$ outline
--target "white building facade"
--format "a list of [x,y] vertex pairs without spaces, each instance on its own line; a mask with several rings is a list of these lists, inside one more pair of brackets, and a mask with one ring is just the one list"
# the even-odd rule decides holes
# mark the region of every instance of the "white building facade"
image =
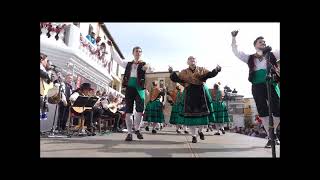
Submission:
[[[114,62],[110,52],[112,47],[116,54],[123,59],[125,59],[104,23],[40,23],[40,52],[46,54],[49,60],[61,70],[62,76],[72,72],[74,79],[74,88],[80,87],[80,83],[89,82],[95,90],[110,92],[116,95],[124,96],[121,92],[121,74],[125,70],[115,62]],[[86,37],[92,30],[96,35],[101,37],[101,43],[106,43],[106,50],[104,51],[104,57],[102,56],[97,45],[91,43]],[[49,108],[48,121],[52,123],[55,105],[50,105]],[[112,42],[113,46],[108,45],[108,41]],[[43,122],[41,125],[41,129],[43,129]],[[44,129],[48,129],[46,124]]]

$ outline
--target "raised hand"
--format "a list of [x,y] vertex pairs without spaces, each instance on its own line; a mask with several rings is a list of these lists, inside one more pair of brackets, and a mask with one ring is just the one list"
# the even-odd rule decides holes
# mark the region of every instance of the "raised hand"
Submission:
[[170,65],[168,69],[169,73],[172,73],[173,71],[173,69]]
[[231,32],[231,35],[234,37],[236,37],[239,31],[237,30],[235,30]]
[[219,72],[221,71],[221,68],[218,64],[216,67],[216,71]]

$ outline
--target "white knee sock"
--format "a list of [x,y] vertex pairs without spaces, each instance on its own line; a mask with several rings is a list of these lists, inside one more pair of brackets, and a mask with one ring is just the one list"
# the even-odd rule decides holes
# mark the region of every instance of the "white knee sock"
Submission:
[[221,122],[220,127],[223,131],[224,129],[224,124],[222,123]]
[[274,132],[276,135],[276,130],[280,122],[280,117],[274,117],[273,115],[274,125]]
[[[267,132],[268,138],[269,136],[269,116],[265,116],[267,117],[261,117],[262,121],[264,127]],[[274,125],[274,133],[276,133],[276,127],[279,125],[280,121],[280,117],[274,117],[273,115]]]
[[266,131],[269,138],[269,116],[265,116],[267,117],[261,117],[263,126],[264,126],[264,128]]
[[157,124],[158,123],[153,122],[152,126],[154,131],[155,127],[156,129]]
[[180,125],[176,125],[176,130],[179,130],[180,129]]
[[139,130],[140,130],[140,126],[141,122],[142,114],[141,112],[136,112],[134,116],[135,117],[134,126],[136,131]]
[[215,126],[218,133],[220,132],[220,127],[221,127],[220,123],[216,123]]
[[126,113],[125,119],[128,132],[128,134],[132,134],[132,131],[133,121],[131,117],[132,115],[132,113]]
[[184,128],[184,131],[188,131],[188,130],[187,126],[182,127]]
[[202,131],[204,127],[203,126],[199,126],[199,131],[197,132],[202,132]]
[[192,136],[196,137],[196,127],[195,126],[191,126],[190,128]]

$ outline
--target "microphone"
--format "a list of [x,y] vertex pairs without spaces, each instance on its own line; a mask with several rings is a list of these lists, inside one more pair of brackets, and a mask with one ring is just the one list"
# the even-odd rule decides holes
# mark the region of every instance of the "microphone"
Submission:
[[266,46],[263,50],[263,55],[265,55],[270,52],[271,52],[272,48],[270,46]]
[[56,72],[56,73],[61,71],[61,69],[57,66],[52,64],[49,66],[50,70],[52,70]]
[[54,68],[58,67],[57,66],[52,64],[51,66]]

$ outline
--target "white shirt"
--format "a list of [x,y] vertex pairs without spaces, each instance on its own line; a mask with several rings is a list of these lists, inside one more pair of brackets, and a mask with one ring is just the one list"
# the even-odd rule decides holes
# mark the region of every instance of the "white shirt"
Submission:
[[105,98],[105,99],[101,101],[102,106],[105,110],[108,109],[109,102],[107,98]]
[[[232,37],[232,50],[234,54],[234,55],[247,64],[249,59],[249,57],[250,55],[238,50],[235,37]],[[254,60],[255,66],[253,70],[256,71],[261,69],[265,69],[267,68],[266,59],[264,56],[261,62],[258,58],[255,58]],[[280,51],[278,50],[276,50],[272,53],[275,55],[276,59],[280,59]]]
[[72,103],[76,101],[76,100],[79,96],[80,94],[78,92],[74,92],[70,97],[69,99]]
[[40,63],[40,69],[46,72],[47,72],[47,71],[44,66]]
[[[112,46],[111,49],[111,56],[113,57],[113,61],[114,59],[121,67],[126,68],[127,64],[129,64],[127,63],[132,61],[125,61],[119,58],[119,56],[116,56],[118,55],[114,52]],[[130,77],[137,77],[137,72],[138,64],[132,64],[131,72]],[[147,67],[146,72],[147,73],[151,72],[151,66],[150,68],[149,64],[147,64],[143,67]]]

